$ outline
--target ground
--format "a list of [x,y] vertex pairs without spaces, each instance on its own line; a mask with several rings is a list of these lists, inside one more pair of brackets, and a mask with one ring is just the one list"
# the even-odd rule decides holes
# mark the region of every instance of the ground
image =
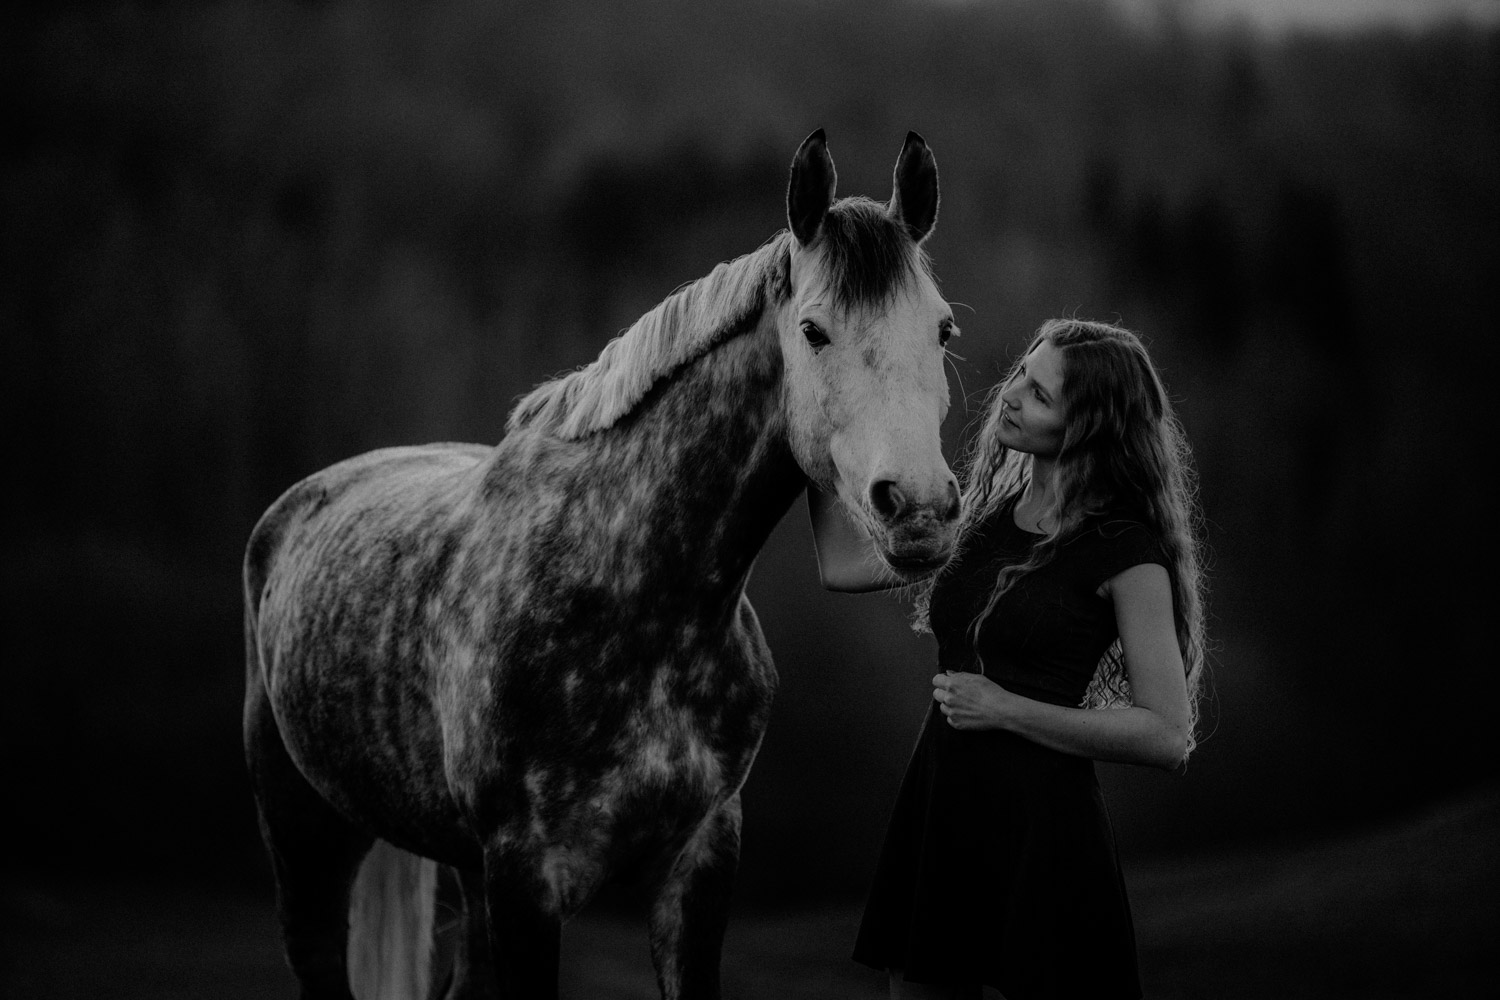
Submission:
[[[1493,984],[1490,936],[1500,919],[1500,788],[1446,803],[1390,826],[1272,848],[1234,849],[1191,857],[1127,863],[1147,997],[1166,999],[1419,998],[1485,996]],[[19,874],[0,886],[0,996],[20,1000],[136,998],[277,998],[295,995],[279,951],[270,899],[221,891],[168,889],[129,884],[63,886]],[[858,900],[816,907],[736,912],[725,946],[725,1000],[797,1000],[816,997],[875,998],[886,996],[883,977],[848,960],[860,911]],[[587,913],[565,929],[562,997],[651,1000],[657,997],[643,925],[616,912]]]

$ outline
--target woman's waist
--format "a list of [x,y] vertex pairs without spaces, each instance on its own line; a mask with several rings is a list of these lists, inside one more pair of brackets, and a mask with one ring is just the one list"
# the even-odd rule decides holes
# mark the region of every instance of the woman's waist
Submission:
[[997,658],[985,659],[970,650],[967,656],[939,656],[939,669],[965,672],[980,673],[1013,694],[1050,704],[1065,707],[1079,707],[1092,676],[1085,672],[1012,658]]
[[987,780],[1054,783],[1061,782],[1095,785],[1096,777],[1092,759],[1056,750],[1009,731],[996,729],[953,729],[934,701],[928,723],[937,746],[939,766],[981,775]]

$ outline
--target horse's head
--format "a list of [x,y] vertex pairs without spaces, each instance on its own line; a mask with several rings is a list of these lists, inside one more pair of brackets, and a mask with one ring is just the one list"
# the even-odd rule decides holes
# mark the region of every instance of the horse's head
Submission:
[[939,428],[950,404],[943,367],[945,346],[954,328],[950,307],[939,293],[921,246],[936,222],[938,190],[935,160],[920,136],[910,133],[896,163],[894,193],[886,205],[860,197],[834,201],[836,174],[821,128],[806,139],[793,159],[788,196],[790,240],[789,291],[779,330],[785,367],[785,404],[794,454],[811,481],[826,492],[836,492],[847,511],[870,531],[881,557],[900,578],[913,581],[939,568],[952,553],[960,507],[956,480],[941,454]]

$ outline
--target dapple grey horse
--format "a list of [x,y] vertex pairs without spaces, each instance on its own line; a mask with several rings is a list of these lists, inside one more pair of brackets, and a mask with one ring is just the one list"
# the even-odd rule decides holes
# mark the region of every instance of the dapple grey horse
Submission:
[[[608,879],[628,877],[651,888],[650,945],[663,997],[715,997],[741,821],[739,795],[766,726],[777,674],[744,589],[755,557],[774,526],[809,482],[838,496],[901,581],[929,575],[951,555],[959,509],[957,485],[940,451],[939,427],[949,403],[943,361],[954,323],[922,249],[938,210],[936,161],[914,132],[899,153],[890,202],[834,198],[836,173],[821,129],[794,154],[787,201],[789,230],[673,294],[608,345],[593,364],[539,387],[517,405],[498,446],[448,444],[384,449],[341,462],[294,485],[265,513],[250,537],[244,567],[248,669],[243,732],[253,788],[276,882],[286,953],[305,998],[350,998],[349,914],[358,869],[377,840],[389,856],[430,858],[456,872],[467,920],[446,996],[555,997],[561,927]],[[431,877],[412,892],[414,912],[431,914]],[[407,951],[423,954],[432,931],[416,920]]]

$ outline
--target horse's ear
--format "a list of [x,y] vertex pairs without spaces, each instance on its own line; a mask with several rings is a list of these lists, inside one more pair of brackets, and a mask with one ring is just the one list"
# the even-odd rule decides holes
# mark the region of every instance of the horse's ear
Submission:
[[937,170],[935,158],[923,139],[917,132],[910,131],[895,166],[893,191],[888,210],[890,216],[903,224],[914,241],[920,243],[931,233],[937,217],[939,198]]
[[832,159],[828,152],[825,131],[820,127],[805,139],[793,157],[787,197],[788,225],[799,246],[808,247],[816,240],[834,197],[837,177]]

